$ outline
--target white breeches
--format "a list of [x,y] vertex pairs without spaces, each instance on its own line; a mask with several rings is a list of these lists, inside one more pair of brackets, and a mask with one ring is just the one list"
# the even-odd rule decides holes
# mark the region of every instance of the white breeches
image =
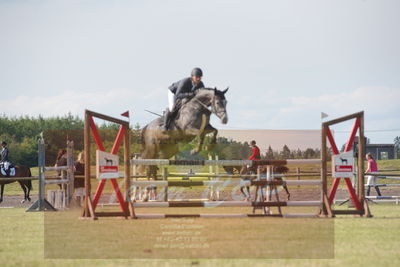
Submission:
[[168,88],[167,92],[168,90],[168,105],[169,111],[173,111],[172,110],[175,104],[176,101],[176,97],[175,96]]
[[10,166],[10,162],[6,161],[4,162],[3,163],[3,168],[6,170],[8,170]]
[[376,178],[378,177],[374,176],[366,176],[367,180],[367,185],[370,186],[375,186],[376,184]]

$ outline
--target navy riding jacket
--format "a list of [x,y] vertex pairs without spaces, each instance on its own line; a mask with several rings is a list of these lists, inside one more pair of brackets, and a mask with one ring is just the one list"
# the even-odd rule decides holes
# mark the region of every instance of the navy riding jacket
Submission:
[[9,161],[9,157],[8,159],[9,152],[8,148],[3,148],[1,152],[1,155],[0,162],[7,162]]
[[169,88],[169,91],[170,89],[172,93],[174,93],[177,98],[181,98],[186,96],[184,95],[187,93],[192,93],[196,90],[202,88],[204,88],[204,86],[203,82],[200,81],[200,83],[196,85],[193,84],[191,77],[189,77],[181,80],[172,84]]

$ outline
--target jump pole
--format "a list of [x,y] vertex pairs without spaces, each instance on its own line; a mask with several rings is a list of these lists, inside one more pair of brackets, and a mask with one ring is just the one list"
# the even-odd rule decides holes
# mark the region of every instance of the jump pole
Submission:
[[[190,187],[194,186],[235,185],[245,186],[250,185],[257,186],[258,190],[265,186],[274,186],[286,184],[295,185],[318,185],[322,187],[322,180],[305,180],[273,181],[274,176],[271,171],[271,165],[281,165],[305,163],[314,164],[321,164],[321,159],[311,160],[264,160],[258,161],[236,160],[224,160],[220,161],[210,160],[177,160],[155,159],[132,159],[131,165],[157,165],[161,166],[178,165],[199,165],[210,166],[229,165],[233,166],[244,165],[261,165],[268,164],[268,170],[266,179],[261,179],[260,173],[257,174],[258,179],[253,181],[222,181],[218,180],[210,181],[169,181],[164,177],[164,181],[135,181],[131,184],[138,187],[147,186],[159,186],[167,188],[170,186],[179,186]],[[265,216],[296,218],[299,217],[318,217],[318,214],[304,213],[272,214],[272,215],[265,211],[267,207],[276,207],[280,210],[281,207],[309,207],[313,206],[322,208],[323,201],[279,201],[279,197],[276,201],[263,201],[263,196],[252,202],[234,201],[175,201],[153,202],[136,202],[131,205],[135,208],[152,208],[195,207],[202,207],[206,208],[223,207],[247,207],[260,208],[264,210],[263,214],[255,214],[253,209],[253,214],[157,214],[135,214],[135,218],[163,218],[186,217],[196,217],[213,218],[226,217],[230,218],[239,217],[267,217]],[[162,167],[164,174],[167,168]]]

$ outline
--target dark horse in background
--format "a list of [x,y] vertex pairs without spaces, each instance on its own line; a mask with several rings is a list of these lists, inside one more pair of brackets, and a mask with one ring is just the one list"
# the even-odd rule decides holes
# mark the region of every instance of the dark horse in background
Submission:
[[[246,166],[223,166],[224,170],[229,174],[235,174],[235,171],[236,172],[241,175],[245,176],[251,174],[256,174],[257,170],[257,168],[249,168]],[[289,169],[285,166],[273,166],[272,171],[275,174],[281,174],[283,175],[289,171]],[[247,201],[251,200],[250,190],[250,186],[242,186],[240,189],[241,192]],[[290,200],[290,193],[287,186],[286,182],[284,181],[282,177],[275,177],[271,180],[276,181],[281,181],[283,182],[282,186],[285,191],[286,191],[287,196],[287,200]],[[266,175],[267,173],[267,166],[259,166],[260,168],[260,174],[262,175]],[[271,189],[274,189],[278,186],[271,186],[270,190]],[[251,178],[254,179],[256,178]],[[245,190],[246,187],[246,192]]]
[[[18,182],[24,192],[24,199],[20,202],[23,203],[26,201],[31,201],[30,194],[31,189],[32,191],[32,181],[30,180],[22,180]],[[15,176],[9,177],[11,178],[26,177],[32,177],[31,173],[30,168],[26,167],[27,166],[16,165],[15,168]],[[3,200],[3,196],[4,188],[5,184],[7,184],[15,182],[16,181],[1,181],[3,180],[1,179],[6,177],[0,173],[0,204]]]
[[[163,123],[163,118],[158,118],[152,121],[143,128],[141,133],[142,143],[141,159],[168,159],[175,155],[179,152],[178,145],[181,142],[188,143],[198,137],[198,141],[196,146],[190,153],[195,154],[202,150],[205,135],[212,133],[212,137],[208,150],[211,150],[216,143],[218,130],[213,127],[210,123],[210,118],[211,114],[215,114],[221,121],[225,125],[228,121],[228,117],[226,109],[227,101],[225,97],[228,88],[223,91],[217,89],[205,88],[201,88],[196,91],[194,96],[190,99],[185,100],[180,103],[176,102],[180,107],[167,132],[163,132],[161,127]],[[147,171],[147,175],[152,176],[156,175],[156,166],[151,166]],[[139,166],[138,171],[144,173],[144,166]]]

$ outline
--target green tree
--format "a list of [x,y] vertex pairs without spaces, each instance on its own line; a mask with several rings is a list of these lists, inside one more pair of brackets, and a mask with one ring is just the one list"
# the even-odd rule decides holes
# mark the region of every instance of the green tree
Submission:
[[282,159],[286,159],[290,158],[291,152],[287,145],[284,145],[282,150],[281,153],[281,157]]
[[314,149],[310,148],[307,148],[304,153],[304,158],[309,159],[315,158],[316,153],[315,153]]
[[271,147],[272,146],[269,146],[266,153],[265,157],[268,159],[274,159],[274,153]]

